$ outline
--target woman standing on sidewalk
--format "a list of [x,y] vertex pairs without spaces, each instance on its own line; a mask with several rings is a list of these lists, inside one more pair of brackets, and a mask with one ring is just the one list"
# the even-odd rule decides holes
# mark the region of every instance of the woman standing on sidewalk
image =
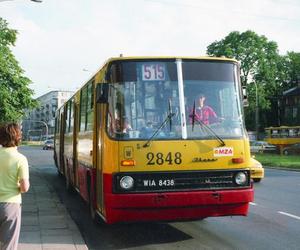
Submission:
[[29,174],[28,163],[26,157],[18,152],[17,147],[21,140],[22,134],[19,125],[15,123],[0,125],[0,146],[0,165],[0,250],[17,250],[20,231],[21,221],[21,193],[27,192],[29,188]]

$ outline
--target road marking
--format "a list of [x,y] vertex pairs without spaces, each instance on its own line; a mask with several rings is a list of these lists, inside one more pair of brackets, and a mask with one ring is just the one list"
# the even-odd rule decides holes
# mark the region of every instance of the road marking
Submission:
[[250,202],[250,205],[257,206],[257,204],[253,202]]
[[288,216],[292,218],[294,218],[300,220],[300,217],[298,216],[287,213],[280,211],[278,211],[278,213]]

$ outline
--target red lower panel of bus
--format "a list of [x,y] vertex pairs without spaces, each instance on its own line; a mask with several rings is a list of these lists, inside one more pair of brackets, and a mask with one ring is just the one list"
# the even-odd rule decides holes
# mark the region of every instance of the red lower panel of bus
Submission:
[[254,195],[253,188],[249,189],[231,190],[205,191],[189,191],[155,193],[123,194],[112,194],[112,175],[104,175],[104,195],[106,215],[105,214],[106,222],[110,224],[119,222],[142,221],[165,221],[188,220],[193,220],[215,216],[228,216],[239,215],[246,216],[248,212],[248,203],[253,201]]

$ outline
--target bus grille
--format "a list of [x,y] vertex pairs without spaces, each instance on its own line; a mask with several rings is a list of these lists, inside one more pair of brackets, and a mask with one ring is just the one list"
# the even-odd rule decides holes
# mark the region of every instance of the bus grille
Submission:
[[[194,190],[212,190],[229,189],[246,188],[250,187],[250,174],[249,170],[215,170],[211,171],[196,171],[174,172],[167,172],[127,173],[118,173],[114,175],[114,187],[113,189],[114,193],[126,193],[149,192],[156,192]],[[128,190],[125,190],[120,187],[120,180],[125,176],[130,176],[134,179],[134,184],[132,188]],[[247,177],[247,181],[245,185],[240,185],[236,184],[235,179],[235,175],[241,171],[245,173]]]

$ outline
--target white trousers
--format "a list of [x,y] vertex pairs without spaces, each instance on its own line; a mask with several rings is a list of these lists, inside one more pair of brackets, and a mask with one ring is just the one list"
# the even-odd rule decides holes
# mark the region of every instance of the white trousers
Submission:
[[15,203],[2,203],[1,201],[0,206],[0,250],[17,250],[17,249],[19,238],[21,222],[21,204]]

